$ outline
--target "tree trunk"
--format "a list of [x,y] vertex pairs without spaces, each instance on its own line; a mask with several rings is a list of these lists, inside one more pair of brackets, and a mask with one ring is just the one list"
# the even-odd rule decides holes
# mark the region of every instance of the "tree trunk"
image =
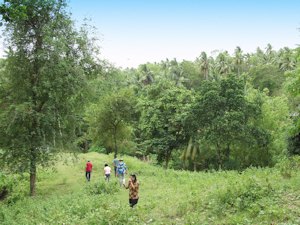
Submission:
[[[38,142],[38,130],[39,124],[37,116],[37,113],[40,112],[42,106],[39,107],[37,88],[40,77],[40,61],[38,55],[40,50],[42,49],[43,39],[42,35],[40,35],[40,31],[38,26],[35,30],[36,33],[34,38],[36,39],[34,54],[33,68],[33,72],[31,75],[31,88],[32,94],[31,92],[32,101],[34,106],[33,109],[35,113],[33,116],[32,125],[31,129],[32,129],[31,143],[30,156],[30,196],[35,196],[36,192],[36,165],[37,159],[36,146]],[[36,24],[36,20],[35,22],[33,18],[32,24]]]
[[169,161],[171,157],[171,151],[167,151],[166,154],[166,160],[165,169],[168,169]]
[[169,160],[170,159],[166,158],[165,169],[168,169]]
[[32,159],[30,163],[30,196],[35,196],[36,192],[36,166],[35,159]]
[[114,138],[113,136],[114,142],[114,158],[117,158],[117,156],[118,151],[117,144],[116,131],[116,127],[114,130],[114,135],[113,133]]
[[227,144],[227,149],[226,147],[225,153],[226,161],[229,161],[230,155],[230,146],[231,145]]
[[219,170],[223,169],[222,168],[222,152],[219,145],[217,143],[216,147],[217,145],[217,150],[218,164]]

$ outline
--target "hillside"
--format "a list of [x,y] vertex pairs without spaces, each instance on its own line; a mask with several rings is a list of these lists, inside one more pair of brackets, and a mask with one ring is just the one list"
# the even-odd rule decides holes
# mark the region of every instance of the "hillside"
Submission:
[[[95,153],[75,155],[63,155],[54,167],[55,171],[51,170],[39,169],[37,187],[37,197],[32,198],[26,197],[9,204],[3,200],[0,209],[0,224],[16,224],[162,224],[300,224],[300,162],[296,157],[292,163],[284,161],[275,168],[256,169],[252,168],[240,173],[235,171],[219,172],[193,172],[166,170],[140,161],[134,158],[124,156],[124,160],[129,168],[129,173],[136,173],[140,184],[140,200],[136,208],[132,210],[128,205],[128,190],[120,189],[117,183],[117,179],[112,177],[110,184],[105,184],[102,170],[105,162],[111,164],[112,156]],[[86,183],[84,175],[84,168],[86,160],[91,160],[94,165],[91,183]],[[20,184],[16,184],[22,190],[28,190],[26,186],[22,189]]]

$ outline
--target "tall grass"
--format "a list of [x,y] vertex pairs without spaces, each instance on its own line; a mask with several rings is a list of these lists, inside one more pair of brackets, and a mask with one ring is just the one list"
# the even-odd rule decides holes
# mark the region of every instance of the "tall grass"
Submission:
[[[37,197],[32,198],[28,197],[22,198],[10,204],[2,201],[0,211],[0,224],[273,224],[300,224],[300,175],[299,170],[300,166],[299,159],[282,161],[276,168],[251,168],[242,172],[230,171],[201,173],[182,171],[166,170],[130,157],[123,157],[129,169],[129,173],[135,173],[140,183],[140,199],[136,208],[132,209],[128,206],[128,191],[118,186],[117,179],[113,175],[109,183],[105,183],[103,169],[105,163],[112,164],[113,155],[105,155],[97,153],[90,153],[74,156],[65,154],[57,163],[54,170],[39,169]],[[85,180],[84,173],[85,162],[90,159],[94,165],[92,175],[92,179],[90,183]]]

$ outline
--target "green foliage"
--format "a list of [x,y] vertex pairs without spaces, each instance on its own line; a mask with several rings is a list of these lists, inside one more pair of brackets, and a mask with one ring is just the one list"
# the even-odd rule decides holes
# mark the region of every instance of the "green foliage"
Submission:
[[298,67],[297,70],[293,71],[287,73],[287,76],[286,87],[290,94],[296,97],[297,96],[298,96],[300,92],[300,87],[299,89],[300,83],[300,70]]
[[120,71],[120,69],[114,67],[106,63],[102,63],[102,70],[97,74],[98,76],[93,79],[90,79],[89,82],[90,95],[87,102],[96,104],[100,102],[98,101],[111,93],[118,92],[118,91],[127,87],[128,83],[130,83],[130,78],[132,77],[126,76],[126,75],[125,71]]
[[[240,158],[235,153],[240,154],[241,157],[245,157],[250,150],[259,149],[261,152],[268,148],[269,140],[269,133],[263,128],[257,127],[254,122],[261,114],[261,103],[259,99],[254,99],[250,102],[246,97],[244,89],[244,81],[233,76],[229,76],[218,81],[205,81],[200,88],[200,92],[192,108],[192,112],[189,116],[188,125],[191,129],[191,134],[194,139],[199,140],[198,144],[202,150],[214,152],[219,167],[226,168],[236,168],[233,163],[230,163],[230,160]],[[238,159],[241,164],[237,167],[245,167],[250,165],[242,165],[243,159]],[[252,160],[251,163],[258,163]],[[260,164],[265,166],[265,163]]]
[[[287,79],[286,77],[285,88],[286,90],[289,95],[289,101],[291,109],[291,113],[290,113],[294,121],[294,127],[291,129],[292,137],[293,138],[297,140],[297,136],[300,132],[300,111],[299,107],[300,101],[300,90],[299,85],[300,87],[300,64],[298,63],[297,68],[294,70],[286,73]],[[296,142],[291,145],[297,146],[297,142]],[[299,61],[300,57],[298,57],[298,61]],[[298,52],[300,52],[299,49]],[[293,152],[293,150],[290,151]]]
[[172,151],[187,142],[184,127],[184,121],[187,117],[190,106],[193,99],[192,92],[181,86],[176,86],[175,83],[167,80],[163,80],[145,88],[139,100],[139,110],[141,114],[139,124],[139,128],[141,131],[141,136],[143,143],[145,149],[149,149],[157,154],[158,163],[166,162],[166,167],[168,167],[168,163],[171,158]]
[[92,146],[89,150],[89,152],[105,153],[108,151],[103,147],[96,146]]
[[254,204],[258,201],[263,198],[270,197],[274,195],[273,193],[274,191],[270,184],[266,182],[265,184],[259,183],[255,178],[251,178],[251,177],[246,179],[239,183],[230,183],[225,187],[219,190],[212,198],[215,198],[219,207],[218,214],[222,213],[223,209],[229,209],[233,212],[246,210],[247,208],[251,208],[253,204]]
[[300,159],[299,157],[297,158],[281,158],[278,164],[276,164],[276,168],[278,168],[281,174],[284,178],[292,178],[290,177],[295,176],[296,171],[299,170],[300,166]]
[[300,132],[299,134],[293,135],[290,137],[289,136],[288,143],[288,154],[291,155],[300,155]]
[[[86,26],[77,31],[66,9],[66,0],[7,0],[0,4],[0,15],[5,28],[8,50],[8,57],[0,62],[0,155],[2,167],[11,166],[11,170],[23,172],[29,171],[33,193],[37,166],[51,164],[58,150],[70,143],[74,143],[84,152],[96,152],[134,155],[144,159],[146,155],[155,154],[159,164],[165,163],[173,168],[194,170],[209,169],[244,169],[250,166],[271,166],[285,157],[288,148],[290,154],[298,154],[299,118],[299,67],[295,50],[286,48],[275,51],[269,43],[264,50],[258,48],[254,54],[244,54],[240,47],[236,47],[232,56],[226,51],[216,51],[212,57],[203,52],[194,62],[184,60],[180,62],[175,59],[167,59],[158,63],[148,63],[140,65],[137,69],[129,69],[123,70],[98,60],[99,51],[90,35],[91,27]],[[289,99],[284,95],[283,90],[290,94]],[[62,184],[68,183],[67,178],[63,178]],[[286,89],[281,89],[284,82]],[[99,188],[94,187],[96,193]],[[287,102],[291,103],[289,108]]]
[[198,68],[196,64],[192,62],[184,60],[181,64],[182,70],[183,70],[183,74],[185,77],[185,86],[188,88],[192,88],[197,89],[197,88],[202,80],[200,76],[200,73]]
[[[51,223],[80,224],[107,224],[111,223],[116,224],[127,224],[129,221],[132,224],[139,224],[140,218],[132,213],[129,208],[125,207],[125,205],[120,204],[116,198],[109,195],[90,196],[81,192],[82,193],[70,194],[62,197],[60,196],[53,196],[48,198],[48,202],[42,202],[41,198],[34,201],[29,199],[22,203],[27,205],[27,210],[23,209],[21,204],[15,205],[16,211],[15,218],[10,217],[10,213],[5,209],[0,209],[0,216],[2,213],[4,220],[0,220],[2,224],[32,224],[33,221],[40,221],[40,223],[53,224]],[[25,215],[25,210],[28,213]]]
[[26,186],[25,178],[26,179],[28,179],[28,175],[16,175],[10,174],[12,175],[7,175],[3,173],[0,172],[0,202],[2,202],[5,204],[13,204],[20,200],[24,199],[28,192]]
[[279,71],[281,70],[275,65],[265,64],[267,65],[261,65],[254,67],[249,70],[249,75],[253,81],[253,86],[258,89],[262,91],[266,88],[270,91],[270,95],[276,95],[280,94],[280,90],[285,79],[283,71]]
[[120,191],[119,183],[116,181],[104,182],[106,181],[103,181],[95,183],[88,187],[89,192],[92,194],[96,195],[103,194],[114,194],[119,191]]
[[[64,154],[61,158],[69,160],[67,165],[62,161],[57,164],[57,172],[48,171],[40,171],[40,193],[39,197],[32,198],[26,197],[8,205],[0,201],[0,223],[5,225],[24,224],[50,224],[55,223],[64,224],[168,224],[267,224],[271,223],[280,224],[299,224],[299,208],[300,210],[299,189],[300,185],[299,180],[299,158],[293,158],[282,161],[274,168],[251,168],[239,173],[235,171],[211,172],[194,172],[167,170],[140,161],[125,155],[124,160],[128,166],[131,173],[136,173],[140,186],[140,198],[137,207],[132,210],[128,204],[128,190],[118,187],[118,178],[112,177],[109,183],[104,182],[103,174],[101,162],[106,161],[110,162],[114,156],[95,153],[79,154],[78,159],[74,164],[69,156]],[[93,162],[95,167],[91,182],[86,182],[84,178],[84,166],[87,158]],[[292,176],[288,179],[282,176],[281,169],[290,163],[293,169]],[[58,183],[67,173],[68,177],[66,184]],[[82,172],[82,177],[78,180],[78,173]]]
[[273,97],[269,97],[265,96],[264,102],[262,106],[262,119],[259,126],[267,130],[271,135],[271,153],[274,161],[278,160],[278,159],[287,155],[287,138],[292,127],[292,121],[289,116],[288,99],[284,96]]
[[116,155],[118,154],[118,144],[125,140],[130,140],[132,135],[132,129],[130,125],[131,119],[132,121],[132,116],[135,112],[134,105],[135,107],[135,100],[132,92],[128,89],[123,89],[113,93],[108,94],[100,100],[98,104],[92,104],[89,108],[86,113],[86,119],[89,124],[89,135],[95,144],[99,144],[103,146],[108,150],[113,148]]
[[67,3],[63,0],[58,1],[46,0],[29,1],[23,0],[17,1],[9,0],[1,4],[1,14],[6,26],[5,34],[8,41],[7,45],[9,50],[7,56],[5,70],[1,75],[5,95],[1,94],[0,133],[0,145],[4,152],[3,157],[4,162],[14,170],[29,171],[31,178],[31,195],[35,193],[35,178],[37,165],[46,165],[52,158],[57,147],[73,140],[78,120],[78,111],[82,108],[84,103],[83,98],[87,85],[86,79],[91,70],[85,68],[92,66],[91,56],[94,51],[84,31],[77,32],[74,25],[65,9]]

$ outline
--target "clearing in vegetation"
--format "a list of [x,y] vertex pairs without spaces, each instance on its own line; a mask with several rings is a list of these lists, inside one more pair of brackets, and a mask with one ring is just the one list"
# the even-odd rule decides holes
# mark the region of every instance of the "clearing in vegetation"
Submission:
[[[119,187],[117,178],[112,175],[110,183],[104,181],[103,168],[105,163],[112,164],[113,156],[96,153],[76,155],[63,155],[56,165],[54,170],[39,169],[36,197],[27,197],[27,179],[16,176],[4,177],[0,182],[2,188],[5,180],[9,190],[9,183],[12,192],[8,193],[1,202],[0,213],[0,223],[9,225],[16,224],[300,224],[300,158],[295,158],[291,161],[283,161],[274,168],[266,168],[262,169],[250,168],[242,172],[232,171],[225,171],[195,172],[166,170],[130,157],[124,157],[130,173],[136,173],[140,186],[140,199],[138,204],[133,210],[128,205],[128,190]],[[85,180],[85,164],[87,160],[91,160],[94,165],[90,183]]]

